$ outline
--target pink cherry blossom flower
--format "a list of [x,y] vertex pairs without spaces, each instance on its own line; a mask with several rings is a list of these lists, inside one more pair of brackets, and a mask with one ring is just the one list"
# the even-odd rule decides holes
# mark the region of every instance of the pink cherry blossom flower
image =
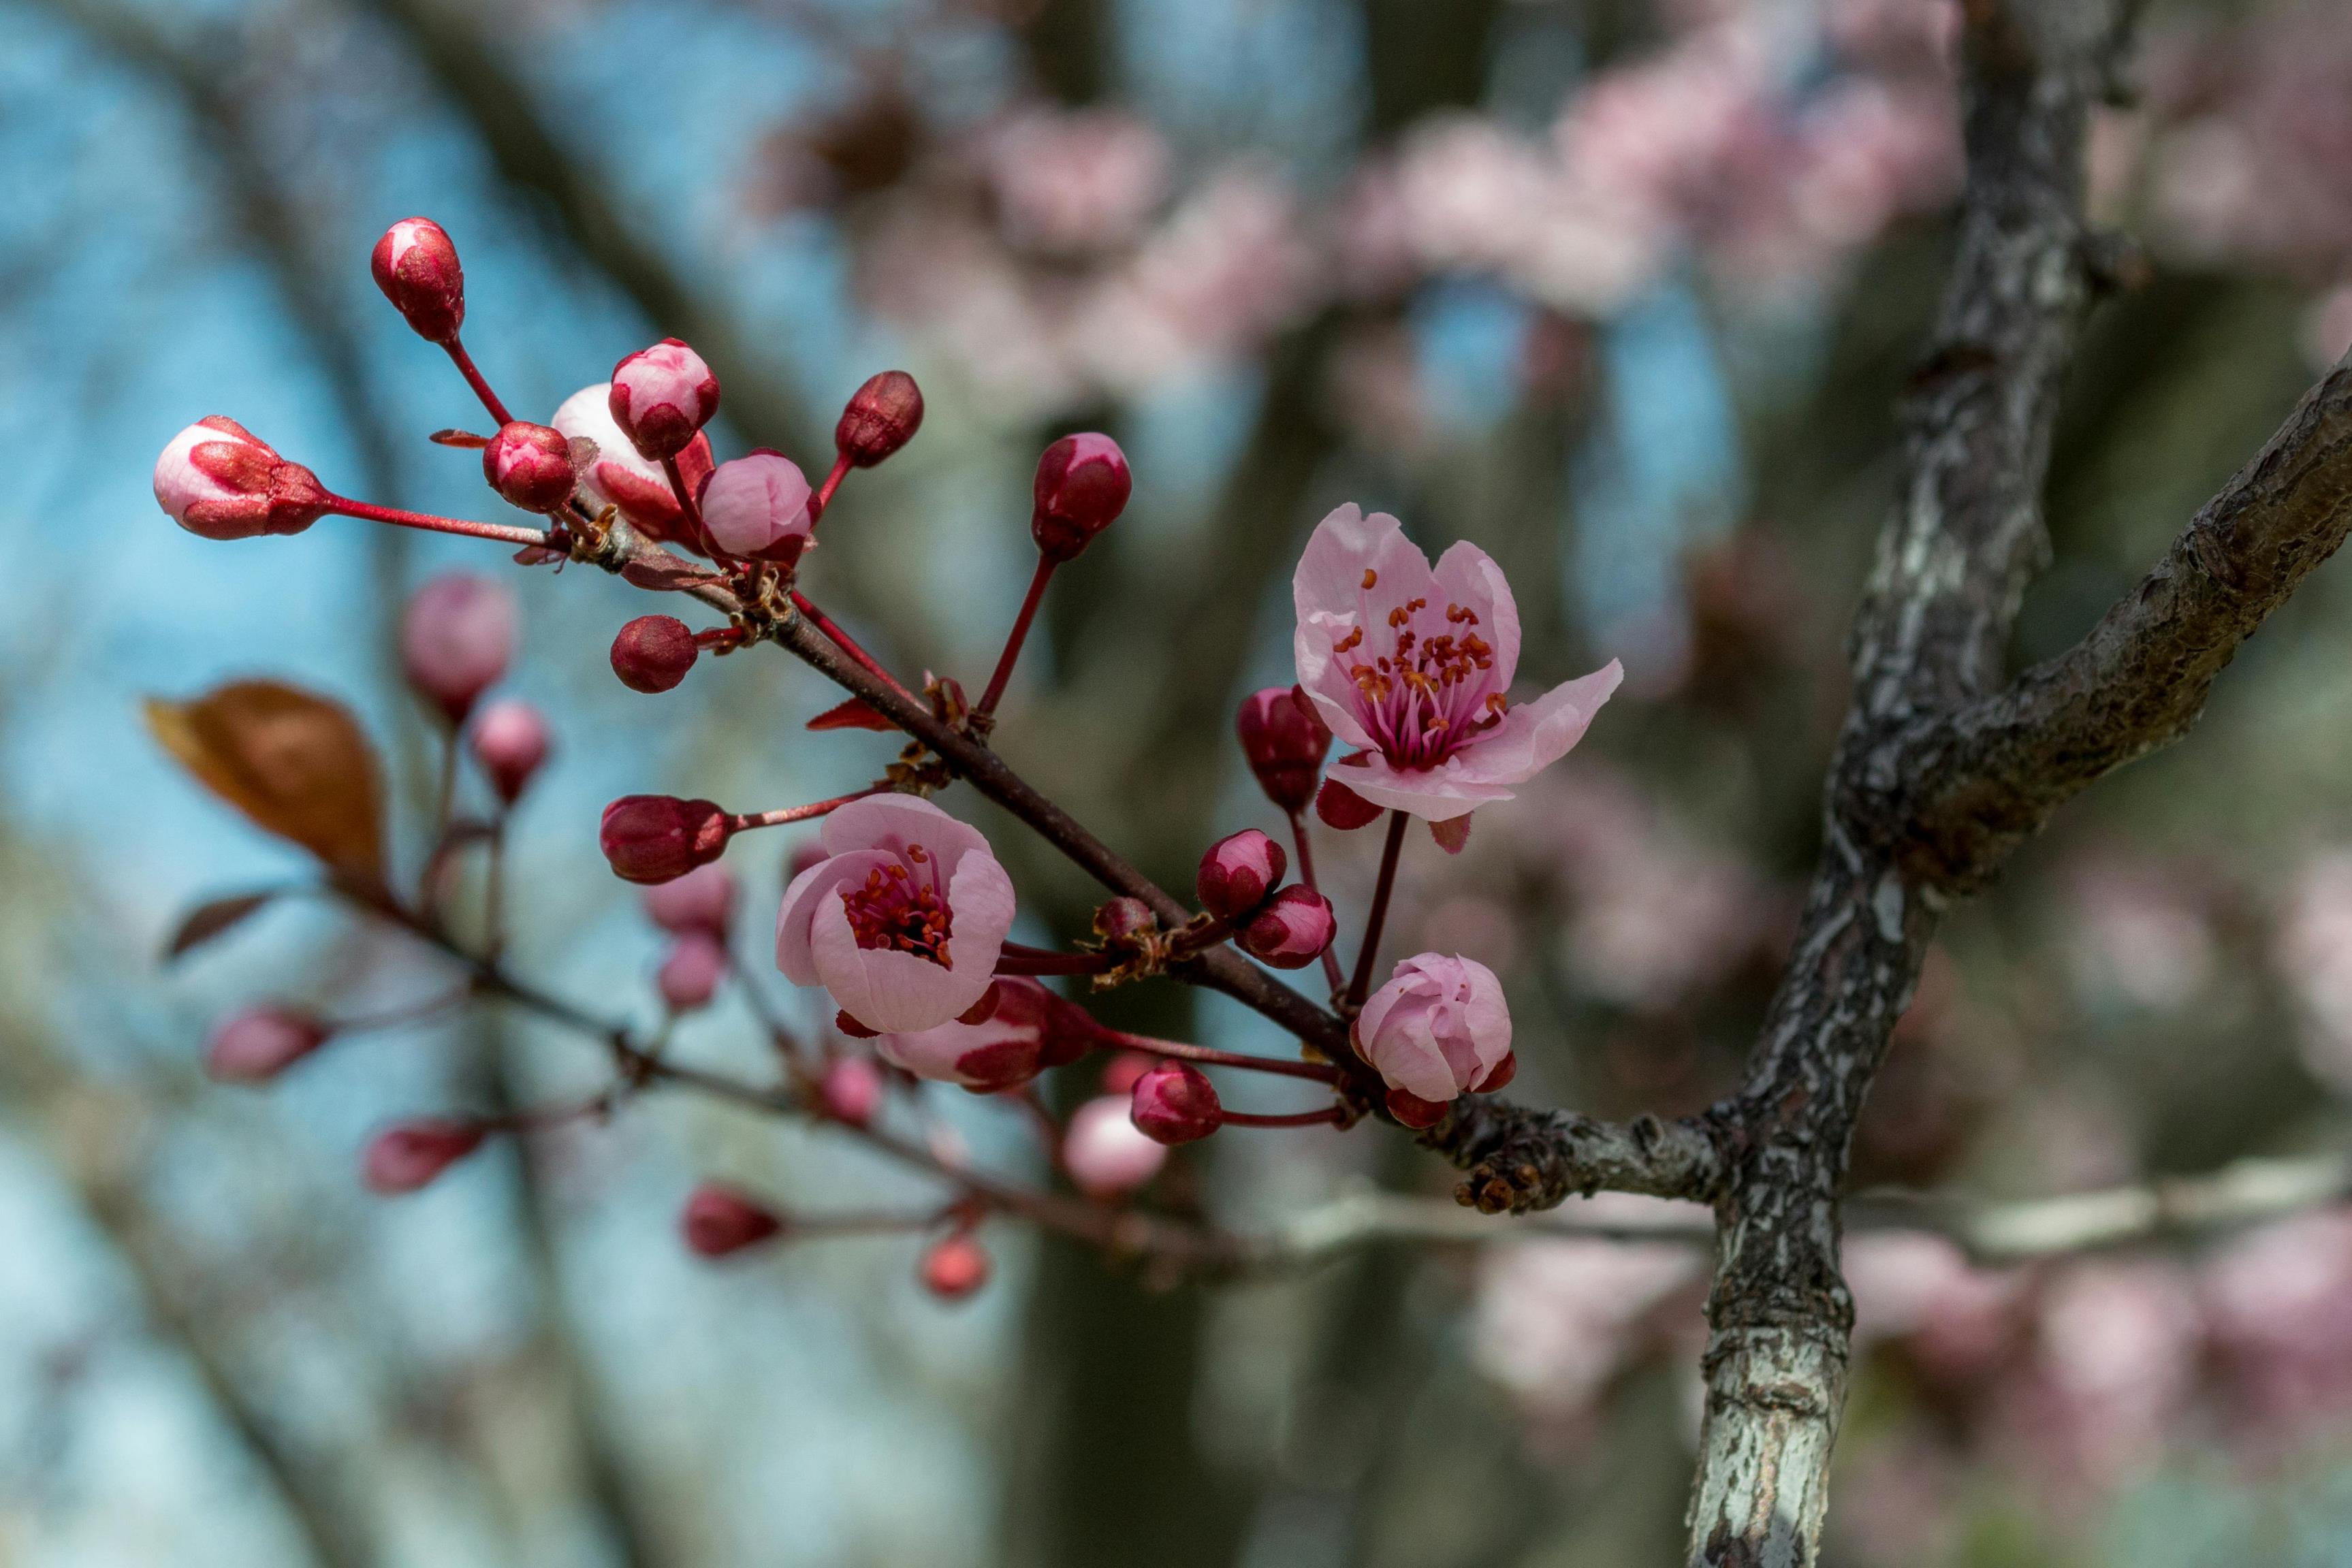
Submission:
[[987,991],[1014,912],[1014,889],[981,833],[920,798],[894,794],[856,800],[826,817],[821,837],[827,857],[793,879],[779,913],[777,966],[795,985],[822,986],[855,1021],[881,1033],[907,1033],[935,1029],[971,1009]]
[[1081,1190],[1093,1197],[1109,1197],[1139,1187],[1157,1174],[1167,1159],[1167,1147],[1137,1127],[1130,1117],[1130,1096],[1108,1093],[1088,1101],[1072,1113],[1064,1135],[1062,1156],[1066,1168]]
[[[681,507],[660,464],[643,457],[613,418],[610,409],[611,382],[582,388],[561,404],[551,423],[566,438],[593,443],[595,455],[579,465],[579,484],[594,504],[616,507],[625,520],[649,538],[701,549],[702,540],[688,537]],[[698,434],[677,456],[681,476],[690,491],[713,471],[713,459],[707,436]]]
[[496,580],[466,573],[448,573],[431,580],[415,593],[403,615],[400,647],[404,671],[413,688],[436,701],[454,720],[464,717],[482,692],[503,676],[515,649],[517,612],[512,593]]
[[178,433],[161,453],[153,473],[153,492],[161,507],[185,529],[216,541],[302,531],[326,511],[330,497],[309,468],[286,460],[237,423],[224,416],[209,416]]
[[1482,1086],[1500,1070],[1511,1052],[1512,1025],[1498,977],[1485,966],[1468,958],[1427,953],[1399,961],[1390,980],[1369,997],[1353,1027],[1357,1051],[1393,1088],[1439,1106]]
[[612,418],[643,456],[656,462],[680,454],[718,412],[719,385],[706,363],[693,349],[677,339],[668,339],[624,358],[614,368],[607,404]]
[[778,453],[763,449],[718,465],[702,484],[698,501],[707,535],[719,549],[738,558],[791,562],[814,543],[810,511],[811,488],[800,467]]
[[1617,662],[1516,707],[1507,698],[1522,638],[1515,601],[1500,570],[1486,553],[1465,541],[1453,545],[1433,570],[1392,516],[1363,513],[1350,503],[1324,518],[1308,543],[1293,581],[1297,622],[1294,649],[1300,686],[1331,731],[1360,752],[1339,760],[1330,776],[1371,804],[1444,822],[1500,800],[1573,747],[1623,675]]

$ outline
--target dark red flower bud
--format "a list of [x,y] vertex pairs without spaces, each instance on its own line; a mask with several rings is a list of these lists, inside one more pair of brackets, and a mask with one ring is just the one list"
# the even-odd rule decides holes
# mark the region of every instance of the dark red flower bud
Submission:
[[599,843],[616,875],[638,883],[666,883],[719,858],[733,831],[727,813],[709,800],[644,795],[621,798],[604,809]]
[[546,721],[533,706],[519,699],[503,699],[484,708],[472,726],[468,738],[475,756],[502,801],[512,806],[544,763],[551,747]]
[[512,506],[535,513],[551,513],[562,507],[571,497],[577,479],[568,438],[551,426],[518,421],[504,424],[483,450],[483,470],[489,486]]
[[1158,926],[1157,917],[1149,905],[1139,899],[1122,895],[1108,902],[1097,909],[1091,923],[1097,936],[1108,943],[1126,942]]
[[681,1231],[689,1249],[701,1257],[715,1259],[727,1256],[772,1239],[786,1228],[782,1219],[738,1192],[717,1184],[704,1183],[692,1191],[681,1216]]
[[1368,825],[1382,816],[1382,809],[1363,799],[1335,778],[1325,780],[1315,799],[1317,816],[1328,826],[1340,831],[1352,831]]
[[1052,444],[1041,456],[1034,484],[1033,538],[1047,559],[1063,562],[1075,558],[1123,511],[1131,492],[1131,475],[1122,451],[1109,436],[1091,433],[1066,436]]
[[1390,1088],[1386,1095],[1386,1104],[1391,1114],[1399,1123],[1409,1128],[1423,1129],[1433,1126],[1444,1118],[1451,1107],[1451,1102],[1440,1103],[1424,1100],[1401,1088]]
[[1279,890],[1237,934],[1235,940],[1248,954],[1275,967],[1295,969],[1314,962],[1333,939],[1337,922],[1328,898],[1300,883]]
[[220,1082],[253,1084],[267,1082],[323,1044],[333,1033],[331,1024],[310,1013],[285,1007],[267,1006],[242,1010],[220,1022],[206,1043],[204,1062],[206,1074]]
[[935,1295],[951,1301],[967,1297],[984,1286],[991,1272],[991,1260],[983,1249],[969,1237],[959,1233],[940,1239],[926,1252],[919,1274],[923,1287]]
[[1169,1145],[1200,1140],[1214,1133],[1223,1123],[1222,1106],[1213,1084],[1204,1074],[1185,1062],[1170,1061],[1153,1066],[1136,1079],[1132,1086],[1130,1117],[1137,1127],[1156,1141]]
[[1313,800],[1332,734],[1295,686],[1264,688],[1244,699],[1236,716],[1236,730],[1250,768],[1268,800],[1288,813],[1303,810]]
[[635,618],[622,628],[613,642],[610,656],[612,667],[620,680],[634,690],[649,694],[664,693],[678,685],[694,664],[700,651],[690,628],[672,616],[655,614]]
[[471,1155],[483,1142],[487,1130],[474,1124],[426,1119],[399,1124],[382,1132],[368,1145],[363,1160],[363,1179],[370,1189],[386,1196],[417,1191],[431,1183],[450,1166]]
[[421,337],[436,343],[446,343],[457,337],[465,314],[463,274],[454,245],[441,226],[427,218],[413,217],[394,224],[378,241],[370,258],[375,284]]
[[835,434],[837,452],[856,467],[873,467],[899,450],[919,432],[924,414],[924,401],[914,379],[903,371],[887,371],[867,380],[850,399],[839,419]]
[[1213,845],[1201,860],[1196,877],[1196,891],[1202,907],[1223,920],[1239,920],[1262,904],[1279,884],[1288,866],[1286,851],[1265,833],[1254,829],[1234,833]]

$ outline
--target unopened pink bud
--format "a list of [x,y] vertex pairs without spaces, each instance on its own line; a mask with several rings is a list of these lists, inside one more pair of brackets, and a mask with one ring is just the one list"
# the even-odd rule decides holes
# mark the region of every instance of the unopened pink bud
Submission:
[[725,973],[728,961],[725,947],[709,934],[697,931],[679,936],[657,972],[657,988],[667,1005],[675,1011],[696,1010],[709,1004]]
[[491,487],[511,505],[531,513],[551,513],[563,507],[574,491],[577,476],[568,438],[551,426],[519,421],[505,423],[483,450],[484,475]]
[[838,453],[856,467],[873,467],[907,444],[919,431],[924,415],[924,401],[913,377],[899,370],[878,373],[865,382],[846,403],[834,434]]
[[1222,1124],[1222,1106],[1213,1084],[1200,1071],[1182,1061],[1164,1061],[1141,1073],[1130,1091],[1130,1115],[1135,1126],[1154,1141],[1171,1145],[1206,1138]]
[[601,823],[600,845],[616,875],[638,883],[665,883],[718,858],[733,832],[727,815],[713,801],[642,795],[621,798],[605,808]]
[[656,462],[679,455],[715,414],[720,402],[719,382],[700,356],[680,340],[664,339],[660,343],[625,357],[614,367],[608,404],[614,421],[644,457]]
[[1296,700],[1297,687],[1263,688],[1244,699],[1236,716],[1236,730],[1249,766],[1262,790],[1275,805],[1288,812],[1300,811],[1314,800],[1324,758],[1333,736],[1309,705]]
[[503,803],[513,805],[544,763],[551,747],[547,722],[534,706],[517,698],[498,701],[484,708],[472,726],[469,740],[473,752]]
[[325,512],[331,497],[308,467],[286,460],[239,424],[225,416],[209,416],[178,433],[161,453],[153,473],[153,491],[160,507],[186,530],[215,541],[301,532]]
[[872,1062],[861,1057],[844,1056],[830,1063],[819,1084],[819,1094],[825,1113],[851,1126],[866,1126],[878,1109],[885,1091],[882,1075]]
[[774,1238],[786,1228],[781,1218],[734,1189],[706,1182],[692,1191],[680,1217],[682,1233],[688,1248],[701,1257],[715,1259],[733,1254]]
[[945,1300],[958,1300],[969,1296],[985,1285],[991,1272],[991,1260],[985,1250],[968,1236],[958,1234],[940,1239],[925,1253],[919,1274],[924,1289]]
[[1064,1133],[1062,1160],[1074,1183],[1090,1197],[1108,1197],[1139,1187],[1152,1178],[1166,1163],[1166,1146],[1140,1130],[1130,1118],[1130,1097],[1113,1093],[1089,1100],[1073,1113]]
[[698,502],[706,534],[718,549],[740,559],[793,562],[812,541],[811,489],[800,467],[780,454],[763,449],[718,465],[703,483]]
[[1326,779],[1314,800],[1317,816],[1328,826],[1339,831],[1353,831],[1369,825],[1382,815],[1382,809],[1367,800],[1336,779]]
[[420,1120],[396,1124],[377,1134],[364,1152],[363,1175],[366,1186],[380,1194],[392,1195],[416,1191],[430,1184],[449,1166],[474,1153],[485,1139],[485,1130],[477,1124],[438,1120]]
[[469,574],[451,573],[429,580],[412,599],[402,619],[401,645],[404,669],[413,688],[437,703],[453,723],[463,719],[481,693],[506,674],[516,642],[516,608],[511,593],[497,580]]
[[649,889],[643,896],[647,916],[659,927],[675,935],[701,932],[724,940],[730,928],[736,893],[734,877],[723,865],[715,863],[700,866],[684,875]]
[[1034,483],[1033,539],[1048,560],[1066,561],[1076,556],[1122,513],[1131,492],[1131,475],[1122,451],[1109,436],[1089,433],[1063,437],[1051,444],[1041,457]]
[[610,655],[613,669],[620,680],[634,690],[649,694],[667,692],[680,684],[698,659],[699,650],[690,628],[672,616],[656,614],[639,617],[625,625],[614,639]]
[[219,1082],[251,1084],[268,1082],[324,1043],[334,1032],[329,1023],[308,1012],[282,1007],[266,1006],[238,1011],[217,1025],[207,1041],[204,1061],[205,1073]]
[[1240,931],[1235,940],[1250,955],[1276,968],[1297,968],[1313,963],[1330,943],[1336,932],[1336,919],[1328,899],[1302,884],[1293,884],[1278,891]]
[[463,274],[454,244],[439,225],[426,218],[412,217],[394,224],[377,242],[370,261],[376,285],[420,336],[435,343],[447,343],[457,336],[465,316]]
[[1279,884],[1287,868],[1287,855],[1282,847],[1259,830],[1251,829],[1235,833],[1213,845],[1199,862],[1195,888],[1203,908],[1224,920],[1240,920],[1265,902]]

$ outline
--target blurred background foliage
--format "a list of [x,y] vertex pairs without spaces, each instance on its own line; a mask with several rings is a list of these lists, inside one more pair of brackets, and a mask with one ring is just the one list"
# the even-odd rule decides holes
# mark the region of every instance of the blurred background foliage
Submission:
[[[313,907],[279,909],[173,969],[154,954],[184,907],[296,865],[175,776],[137,727],[138,698],[270,671],[351,702],[390,755],[413,869],[439,741],[397,679],[389,629],[415,582],[487,551],[331,519],[299,538],[213,547],[171,528],[143,494],[153,452],[191,418],[226,412],[353,494],[488,517],[470,459],[419,439],[473,415],[465,389],[373,295],[362,258],[388,221],[425,211],[453,231],[468,267],[470,346],[511,403],[540,415],[654,335],[693,340],[724,381],[723,446],[820,455],[830,409],[885,364],[915,371],[931,409],[919,440],[845,490],[810,580],[898,668],[982,673],[1026,580],[1028,466],[1055,434],[1109,429],[1135,459],[1133,511],[1063,579],[997,738],[1018,767],[1170,886],[1217,832],[1273,822],[1229,738],[1240,694],[1288,677],[1288,568],[1314,519],[1342,499],[1396,510],[1423,544],[1477,540],[1517,586],[1532,683],[1622,656],[1630,679],[1581,749],[1445,858],[1415,842],[1394,942],[1473,955],[1507,975],[1528,1098],[1613,1114],[1694,1110],[1734,1083],[1816,844],[1819,779],[1843,701],[1843,632],[1895,475],[1893,406],[1936,302],[1956,181],[1948,6],[1905,0],[0,0],[0,337],[5,798],[0,887],[0,1562],[379,1564],[1611,1564],[1673,1561],[1694,1428],[1702,1259],[1684,1248],[1571,1240],[1369,1250],[1305,1276],[1176,1291],[1001,1225],[996,1283],[957,1307],[916,1291],[906,1240],[822,1241],[714,1270],[677,1244],[677,1203],[706,1174],[815,1211],[923,1189],[837,1138],[663,1098],[495,1149],[412,1199],[363,1197],[353,1151],[389,1115],[577,1094],[598,1069],[575,1045],[499,1016],[348,1039],[260,1095],[205,1084],[194,1065],[207,1020],[257,995],[364,1012],[432,988],[430,963]],[[2352,1067],[2352,641],[2341,577],[2325,572],[2239,657],[2194,739],[2100,788],[1951,923],[1858,1139],[1854,1181],[2014,1196],[2071,1191],[2340,1144]],[[1831,1548],[1838,1564],[2332,1563],[2352,1549],[2352,1219],[2325,1212],[2204,1245],[1988,1271],[1921,1236],[1858,1239],[1849,1251],[1864,1320]],[[2352,16],[2324,0],[2156,0],[2090,170],[2095,210],[2147,245],[2151,276],[2095,319],[2071,386],[2047,503],[2054,558],[2019,622],[2019,661],[2054,653],[2088,627],[2352,339]],[[593,849],[593,813],[617,793],[667,789],[752,808],[836,793],[887,760],[886,737],[803,734],[828,695],[779,657],[710,660],[660,700],[613,682],[603,648],[639,598],[573,570],[521,578],[527,655],[509,685],[553,716],[560,752],[516,820],[516,966],[603,1010],[651,1019],[656,937]],[[1232,1133],[1186,1152],[1155,1197],[1247,1228],[1364,1185],[1443,1194],[1452,1176],[1391,1128],[1341,1135]],[[1084,929],[1094,892],[983,810],[1037,940]],[[1147,987],[1105,998],[1114,1019],[1264,1050],[1253,1017]],[[982,1160],[1040,1174],[1018,1116],[952,1092],[935,1109]],[[698,1060],[759,1067],[751,1020],[734,997],[678,1031]],[[1375,835],[1323,836],[1328,887],[1360,912]],[[752,947],[788,842],[744,841]]]

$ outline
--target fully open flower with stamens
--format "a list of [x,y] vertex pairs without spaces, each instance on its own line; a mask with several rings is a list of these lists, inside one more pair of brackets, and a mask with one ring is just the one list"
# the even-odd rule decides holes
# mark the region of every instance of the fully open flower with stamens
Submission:
[[821,836],[827,857],[797,876],[786,892],[778,924],[777,966],[794,984],[824,987],[850,1019],[881,1033],[904,1033],[933,1030],[971,1009],[987,990],[1014,913],[1014,889],[981,833],[920,798],[893,793],[855,800],[828,815]]
[[610,414],[641,455],[655,462],[679,455],[715,414],[719,403],[719,384],[701,357],[681,340],[668,339],[624,358],[615,367],[607,398]]
[[160,455],[153,475],[153,490],[160,507],[185,529],[209,539],[227,540],[269,534],[289,535],[302,531],[324,514],[331,498],[310,468],[285,459],[238,423],[224,416],[208,416],[177,434]]
[[718,465],[701,486],[698,502],[708,538],[719,549],[740,559],[791,562],[813,544],[814,527],[810,513],[811,488],[799,466],[780,454],[763,449]]
[[1045,1069],[1075,1060],[1087,1048],[1089,1030],[1084,1022],[1070,1016],[1080,1011],[1033,978],[1007,977],[997,979],[995,1008],[984,1020],[971,1024],[954,1019],[926,1030],[882,1034],[874,1044],[881,1058],[919,1077],[958,1084],[981,1092],[993,1092],[1027,1082]]
[[[584,387],[563,402],[551,423],[568,439],[590,441],[596,449],[593,457],[579,462],[579,484],[594,503],[616,507],[625,520],[649,538],[702,551],[705,542],[691,534],[676,495],[659,463],[642,456],[614,421],[610,409],[611,382]],[[708,437],[698,434],[676,456],[681,476],[691,493],[712,471],[714,463]]]
[[1499,980],[1486,966],[1461,956],[1425,953],[1400,961],[1388,982],[1370,995],[1354,1023],[1352,1036],[1357,1053],[1391,1085],[1391,1110],[1411,1125],[1432,1125],[1460,1093],[1500,1086],[1515,1065],[1511,1053],[1512,1025]]
[[1351,503],[1327,516],[1311,538],[1294,579],[1295,655],[1301,687],[1333,733],[1360,753],[1340,759],[1329,776],[1367,802],[1443,822],[1499,800],[1575,746],[1623,674],[1616,662],[1518,706],[1507,699],[1522,639],[1515,602],[1501,571],[1486,552],[1459,541],[1433,567],[1390,515],[1365,516]]

